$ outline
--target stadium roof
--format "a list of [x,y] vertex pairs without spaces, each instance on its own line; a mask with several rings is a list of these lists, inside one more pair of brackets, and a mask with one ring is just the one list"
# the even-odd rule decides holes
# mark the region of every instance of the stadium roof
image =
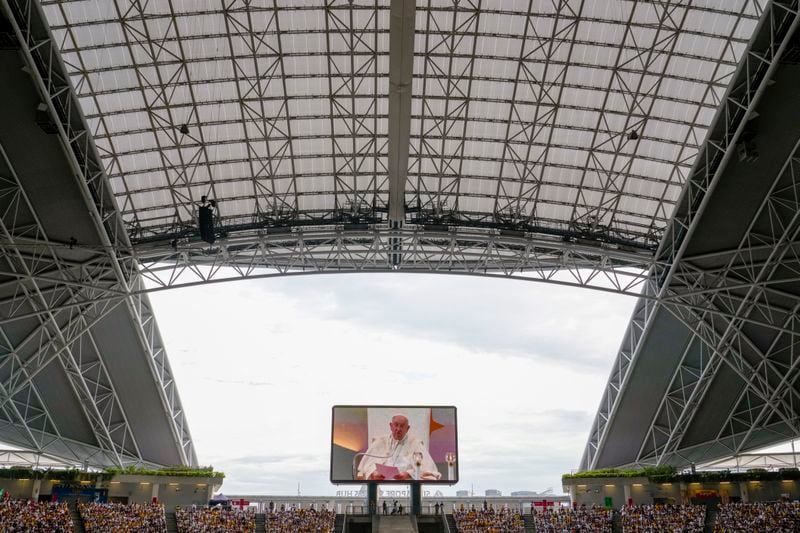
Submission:
[[[707,130],[760,15],[759,3],[740,0],[670,4],[657,2],[513,1],[499,3],[430,1],[415,6],[368,1],[325,2],[205,0],[155,2],[43,0],[43,5],[96,143],[132,242],[174,239],[196,230],[197,206],[204,195],[217,201],[219,227],[330,224],[347,221],[420,223],[441,219],[466,224],[521,228],[561,234],[598,235],[651,251],[657,246]],[[395,191],[397,212],[389,213]]]
[[[584,0],[483,2],[335,1],[322,2],[242,1],[43,0],[30,10],[22,0],[2,0],[26,51],[31,74],[49,81],[50,68],[63,69],[72,86],[41,84],[49,111],[62,121],[78,102],[88,134],[74,124],[57,132],[89,182],[105,255],[131,268],[116,269],[125,290],[94,295],[94,302],[145,296],[142,281],[161,287],[298,272],[413,271],[514,276],[644,295],[629,331],[658,329],[645,325],[657,315],[651,306],[677,313],[698,308],[718,318],[731,315],[709,303],[669,297],[710,181],[729,158],[796,24],[797,2],[742,0],[593,2]],[[629,334],[616,365],[589,441],[587,466],[604,464],[601,455],[635,360],[647,360],[640,335]],[[197,210],[205,198],[214,201],[215,243],[201,241]],[[54,40],[43,42],[28,38],[29,19],[45,14]],[[652,342],[680,352],[680,342],[657,336]],[[63,61],[42,55],[55,44]],[[658,452],[656,462],[677,458]],[[61,301],[54,308],[68,309],[75,304]],[[628,455],[605,462],[628,462]],[[91,137],[79,149],[74,141]],[[186,450],[187,432],[178,440]]]

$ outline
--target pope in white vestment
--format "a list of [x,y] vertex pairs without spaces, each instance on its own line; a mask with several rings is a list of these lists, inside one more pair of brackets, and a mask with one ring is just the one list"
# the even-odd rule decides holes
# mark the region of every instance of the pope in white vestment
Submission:
[[[389,425],[391,434],[374,439],[363,456],[358,466],[357,473],[357,479],[368,479],[379,480],[386,479],[377,472],[379,464],[389,467],[396,467],[400,473],[393,479],[400,480],[404,479],[427,480],[438,480],[441,476],[436,465],[423,441],[408,434],[409,425],[408,420],[404,415],[395,415]],[[421,453],[421,462],[418,472],[414,456],[415,451]]]

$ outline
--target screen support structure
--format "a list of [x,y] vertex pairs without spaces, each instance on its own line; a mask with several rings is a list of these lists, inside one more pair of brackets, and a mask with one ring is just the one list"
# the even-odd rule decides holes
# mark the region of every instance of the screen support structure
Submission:
[[[410,484],[410,496],[411,504],[409,514],[416,516],[421,515],[422,511],[421,497],[422,493],[421,487],[422,483],[418,481],[412,481]],[[378,509],[378,482],[367,482],[367,507],[370,516],[374,516],[379,514]]]
[[413,482],[410,487],[411,491],[411,508],[410,513],[415,516],[420,516],[422,508],[421,501],[421,483],[417,482]]
[[367,505],[368,511],[370,516],[374,516],[378,514],[378,483],[374,482],[367,483]]

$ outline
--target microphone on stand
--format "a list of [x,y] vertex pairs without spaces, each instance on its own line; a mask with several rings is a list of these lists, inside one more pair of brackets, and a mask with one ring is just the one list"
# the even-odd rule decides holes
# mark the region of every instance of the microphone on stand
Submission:
[[359,452],[354,455],[352,469],[352,476],[355,481],[357,477],[357,469],[356,460],[361,457],[369,457],[385,459],[393,457],[390,455],[385,455],[387,456],[379,455],[369,454],[365,452]]

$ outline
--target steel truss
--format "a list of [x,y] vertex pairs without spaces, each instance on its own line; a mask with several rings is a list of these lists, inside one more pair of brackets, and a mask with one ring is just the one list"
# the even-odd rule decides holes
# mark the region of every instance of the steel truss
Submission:
[[723,471],[744,472],[753,468],[759,468],[771,470],[777,470],[783,468],[797,468],[800,455],[792,452],[788,453],[765,453],[741,454],[731,458],[726,458],[713,461],[700,465],[701,470],[712,470]]
[[[91,303],[92,298],[102,294],[107,273],[105,268],[90,264],[77,267],[64,264],[60,254],[48,246],[50,242],[45,230],[34,210],[4,149],[0,143],[0,176],[4,186],[0,191],[4,200],[0,228],[5,246],[3,257],[6,268],[13,276],[15,304],[43,311],[36,316],[39,324],[20,345],[14,345],[3,331],[4,348],[12,356],[4,361],[9,375],[1,390],[5,392],[3,403],[6,407],[22,394],[36,401],[22,411],[40,413],[43,418],[38,430],[59,436],[57,428],[38,394],[32,378],[52,361],[58,361],[68,379],[74,393],[80,400],[81,406],[100,448],[107,451],[115,464],[124,464],[123,456],[142,458],[123,409],[117,397],[91,330],[92,326],[116,306],[116,302]],[[39,269],[54,271],[53,279],[73,280],[83,283],[86,287],[77,287],[67,283],[41,287],[32,274]],[[18,237],[43,244],[34,256],[24,256],[17,244]],[[64,313],[54,312],[49,304],[54,300],[71,302],[84,301]],[[20,352],[25,353],[29,342],[37,345],[25,363],[20,358]],[[7,417],[8,424],[18,421],[27,427],[29,420]],[[34,450],[41,450],[41,441],[31,441]]]
[[[416,22],[390,15],[390,3],[331,0],[315,5],[292,5],[271,1],[230,0],[196,5],[119,0],[89,17],[81,16],[81,0],[43,0],[96,138],[125,223],[134,242],[178,239],[195,226],[196,204],[206,194],[219,204],[218,227],[332,224],[345,222],[478,225],[614,240],[654,251],[704,134],[760,12],[759,1],[714,8],[679,2],[624,2],[609,10],[582,0],[500,6],[483,1],[416,2]],[[709,30],[690,21],[719,16],[720,28]],[[387,68],[391,55],[412,71]],[[103,39],[86,37],[95,27],[102,28]],[[681,73],[688,64],[700,71],[702,76]],[[664,105],[673,105],[680,113],[664,112]],[[397,37],[390,54],[387,37]],[[593,58],[588,48],[604,52]],[[399,14],[402,0],[391,7]]]
[[[792,245],[800,233],[800,140],[778,174],[736,252],[723,254],[728,262],[723,272],[710,276],[699,271],[692,280],[684,273],[681,282],[692,291],[688,297],[699,307],[712,309],[725,308],[733,315],[731,319],[713,318],[710,313],[688,313],[678,307],[674,313],[708,348],[696,356],[687,349],[643,445],[638,463],[671,461],[670,455],[679,453],[682,436],[693,419],[713,380],[722,365],[729,365],[746,383],[726,423],[712,443],[725,447],[733,455],[739,455],[749,444],[754,431],[769,427],[787,439],[800,434],[797,414],[800,398],[794,386],[798,377],[798,358],[795,351],[800,333],[798,326],[800,303],[792,296],[780,294],[780,285],[792,281],[784,275],[775,275],[780,268],[797,271],[798,257]],[[775,326],[771,342],[765,351],[752,340],[745,329],[746,319],[755,315]],[[751,249],[766,244],[770,250],[755,262]],[[764,224],[773,231],[768,234],[763,233]]]
[[137,259],[151,287],[163,288],[184,286],[204,282],[244,279],[304,272],[309,273],[394,271],[483,275],[509,277],[588,287],[633,295],[639,294],[651,261],[647,255],[569,243],[552,237],[536,239],[523,235],[512,237],[493,230],[455,228],[451,231],[410,227],[392,229],[385,226],[354,229],[342,227],[303,228],[280,233],[254,232],[229,238],[223,245],[210,247],[201,243],[180,244],[166,256],[161,247],[137,248]]
[[51,469],[56,470],[62,470],[66,468],[78,469],[87,467],[85,462],[71,461],[66,461],[62,458],[55,457],[36,452],[10,449],[0,450],[0,465],[6,467],[26,467],[42,471]]
[[[194,464],[196,460],[190,434],[147,296],[141,293],[142,282],[132,256],[119,253],[131,247],[108,186],[103,169],[62,62],[37,1],[3,0],[0,6],[14,29],[26,67],[55,125],[66,156],[102,244],[88,253],[67,243],[51,241],[25,194],[25,188],[1,146],[0,178],[2,185],[2,251],[5,300],[1,303],[6,316],[27,315],[39,322],[23,341],[14,345],[4,337],[0,407],[5,416],[4,425],[19,429],[19,437],[3,439],[30,450],[98,466],[149,463],[140,453],[122,404],[115,391],[91,328],[118,306],[124,309],[138,336],[139,345],[156,381],[182,463]],[[80,404],[98,445],[94,447],[64,438],[41,399],[34,378],[52,362],[61,366]]]
[[[800,21],[797,1],[775,1],[767,5],[759,28],[726,95],[673,218],[660,245],[651,285],[646,285],[655,300],[640,302],[620,352],[592,428],[581,465],[585,469],[594,468],[631,372],[657,311],[662,308],[683,323],[692,335],[636,456],[635,464],[686,464],[721,455],[736,454],[754,446],[751,436],[758,431],[769,431],[780,441],[800,435],[797,419],[798,399],[794,386],[798,376],[795,349],[798,334],[796,297],[782,292],[780,286],[793,280],[793,274],[775,275],[781,267],[797,272],[797,256],[793,243],[798,234],[798,146],[791,152],[737,248],[713,254],[724,261],[724,268],[705,269],[698,266],[699,259],[712,259],[712,253],[702,258],[685,256],[685,249],[756,104],[764,91],[788,41]],[[699,409],[712,381],[723,366],[732,369],[746,384],[721,431],[712,442],[682,448],[682,439]],[[772,340],[765,350],[749,337],[747,323],[770,331]]]
[[[710,107],[716,108],[733,69],[727,62],[738,55],[735,31],[726,37],[722,56],[709,65],[701,97],[672,102],[692,109],[691,118],[655,116],[658,107],[683,90],[665,91],[666,86],[676,83],[673,67],[684,58],[678,43],[687,32],[694,5],[668,2],[637,3],[621,17],[609,17],[614,7],[598,12],[598,4],[581,0],[558,0],[546,6],[532,1],[515,13],[516,20],[502,18],[491,3],[478,1],[454,2],[452,6],[429,2],[416,8],[425,15],[424,26],[417,29],[423,45],[414,75],[422,79],[419,93],[415,95],[409,175],[406,191],[408,204],[420,212],[411,219],[430,221],[443,219],[560,229],[575,235],[601,235],[655,248],[706,131],[698,127]],[[624,35],[606,43],[607,34],[588,35],[587,21],[612,24]],[[584,55],[589,46],[611,50],[600,68]],[[754,14],[745,2],[727,15],[736,18],[734,29]],[[662,142],[673,155],[663,159],[644,149]],[[653,31],[645,37],[639,32],[642,17],[649,19]],[[643,160],[662,166],[655,176],[644,170]],[[669,133],[655,125],[663,120],[677,128]],[[581,85],[582,73],[593,78],[591,83]],[[493,54],[485,50],[493,40],[498,41]],[[487,63],[499,63],[487,77]],[[579,103],[574,95],[586,96]]]
[[[300,273],[399,271],[500,276],[574,285],[641,296],[613,370],[587,445],[584,464],[593,466],[654,316],[663,310],[679,317],[709,349],[685,355],[648,437],[654,448],[641,447],[640,462],[668,462],[677,457],[682,435],[714,374],[725,364],[749,379],[739,409],[728,424],[736,435],[743,416],[760,426],[774,425],[774,416],[791,426],[769,351],[756,362],[736,353],[736,345],[753,345],[741,331],[753,325],[791,336],[793,312],[772,302],[769,272],[788,257],[768,256],[754,279],[743,251],[768,242],[754,237],[734,252],[727,268],[711,274],[683,256],[697,221],[796,21],[797,2],[743,3],[737,13],[670,2],[637,2],[622,20],[598,12],[596,2],[558,0],[545,9],[507,12],[480,1],[418,4],[414,43],[396,56],[413,60],[413,77],[420,80],[407,105],[407,77],[389,80],[385,38],[398,23],[384,4],[331,0],[320,7],[286,7],[274,1],[220,0],[219,8],[187,13],[179,4],[118,0],[94,21],[74,20],[68,0],[45,0],[60,42],[27,19],[42,16],[35,1],[5,0],[51,113],[59,118],[59,127],[103,243],[66,252],[64,245],[23,234],[8,242],[7,255],[17,258],[4,274],[29,292],[0,302],[0,324],[35,318],[45,331],[67,316],[85,333],[106,310],[123,305],[136,325],[186,463],[194,461],[191,440],[145,292],[218,281]],[[83,359],[65,348],[50,357],[69,369],[100,441],[116,456],[127,457],[135,448],[101,365],[92,365],[92,379],[103,383],[105,409],[88,393]],[[195,231],[196,205],[206,195],[219,202],[217,243],[201,244]],[[585,22],[616,27],[602,47],[613,51],[604,63],[586,59],[586,48],[597,44],[581,33]],[[690,26],[697,14],[725,15],[736,20],[723,35]],[[94,24],[119,27],[119,41],[95,42],[85,36]],[[215,32],[195,32],[185,19],[220,16],[224,26]],[[222,65],[193,47],[211,40],[227,43]],[[679,61],[700,61],[708,77],[679,75]],[[761,15],[760,35],[745,53],[745,26]],[[99,65],[90,54],[123,50],[121,64]],[[320,36],[322,45],[292,50],[286,38]],[[319,16],[319,26],[303,21],[296,30],[282,21],[308,12]],[[481,48],[486,36],[509,44],[505,53]],[[28,257],[51,257],[46,268],[19,268]],[[74,96],[57,55],[61,47],[78,96]],[[77,98],[88,112],[94,136],[85,129]],[[722,105],[704,145],[708,114]],[[115,96],[135,103],[119,110],[107,104]],[[684,110],[674,116],[658,111],[664,104]],[[71,339],[62,331],[54,340],[59,349]],[[396,99],[405,101],[400,112],[385,109]],[[523,19],[522,30],[496,27]],[[694,48],[680,41],[687,34],[699,40]],[[410,121],[410,132],[390,133]],[[203,85],[221,87],[217,95]]]
[[[216,36],[200,35],[170,0],[162,6],[136,0],[115,0],[108,16],[121,28],[121,40],[112,46],[125,52],[121,74],[137,82],[120,90],[143,104],[140,109],[128,110],[143,119],[142,128],[129,129],[126,116],[117,121],[105,108],[107,92],[102,74],[116,69],[92,69],[78,45],[85,30],[79,22],[57,28],[78,96],[86,106],[101,113],[88,114],[129,234],[134,241],[156,237],[166,240],[196,226],[196,207],[203,195],[215,199],[219,207],[217,225],[268,224],[322,220],[358,219],[386,211],[388,203],[387,138],[385,96],[388,67],[382,37],[388,31],[386,6],[361,6],[339,0],[316,8],[279,6],[279,1],[220,0],[213,11],[196,13],[217,15],[225,23]],[[311,79],[307,74],[297,73],[299,60],[305,57],[319,58],[326,68],[314,75],[313,92],[296,94],[299,82]],[[324,45],[318,53],[284,50],[287,36],[315,38],[323,32]],[[226,50],[223,58],[196,57],[192,41],[217,38]],[[322,27],[297,30],[281,26],[310,10],[320,12]],[[149,199],[156,190],[135,184],[135,176],[157,176],[162,191],[169,191],[169,199],[154,205]],[[69,21],[70,1],[44,2],[62,20]],[[121,150],[114,145],[119,137],[142,139],[144,148]],[[159,163],[151,168],[131,164],[135,155],[155,154]],[[205,84],[215,85],[231,99],[210,102]],[[208,70],[197,64],[220,60],[228,64]],[[222,70],[230,74],[206,79],[209,70]],[[237,118],[219,120],[222,108]],[[315,184],[316,175],[329,178]],[[305,131],[314,123],[313,134]]]

